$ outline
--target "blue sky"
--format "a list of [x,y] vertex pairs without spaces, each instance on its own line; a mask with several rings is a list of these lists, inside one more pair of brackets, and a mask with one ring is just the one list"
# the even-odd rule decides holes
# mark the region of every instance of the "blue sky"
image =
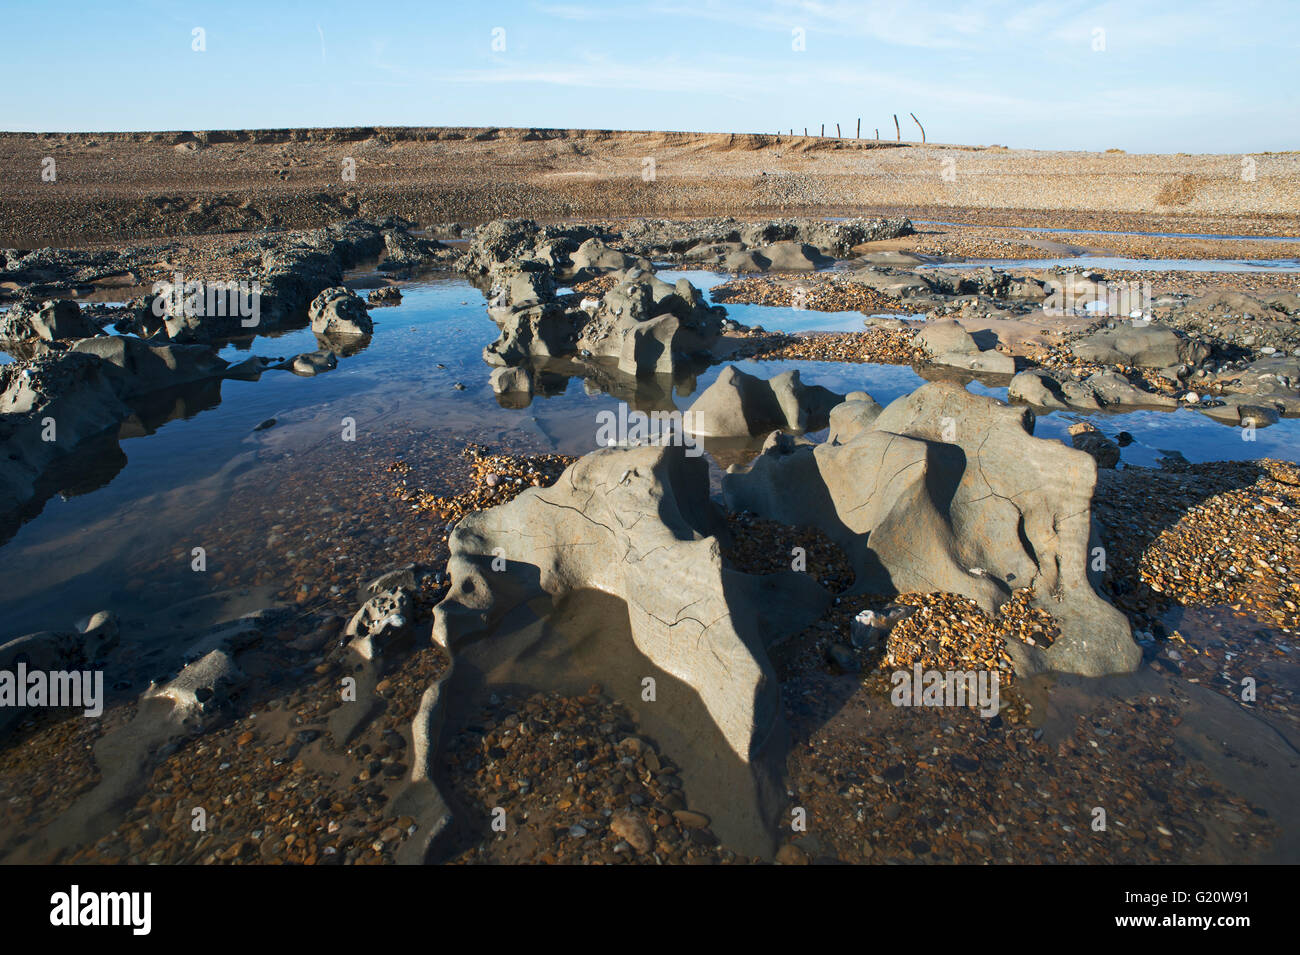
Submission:
[[[847,133],[860,115],[865,134],[893,138],[892,114],[898,112],[906,137],[916,135],[907,113],[916,112],[933,142],[991,144],[1032,148],[1231,153],[1300,148],[1300,2],[1033,2],[902,0],[854,3],[783,0],[642,0],[638,2],[319,2],[81,3],[0,1],[8,92],[0,109],[0,128],[11,130],[135,130],[367,125],[486,125],[763,132],[841,123]],[[193,51],[193,29],[202,28],[207,50]]]

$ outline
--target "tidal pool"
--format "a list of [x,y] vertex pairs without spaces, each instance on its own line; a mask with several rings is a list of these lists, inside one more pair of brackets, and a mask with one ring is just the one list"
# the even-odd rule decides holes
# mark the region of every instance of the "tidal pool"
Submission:
[[[128,616],[154,612],[238,585],[304,575],[303,593],[345,602],[363,575],[417,555],[442,529],[376,498],[375,488],[395,480],[383,468],[399,457],[422,466],[421,480],[450,488],[466,473],[457,452],[468,441],[516,452],[585,453],[595,448],[599,411],[617,409],[620,398],[581,380],[559,378],[552,391],[520,408],[505,407],[492,392],[481,349],[497,336],[480,293],[459,276],[436,276],[404,286],[401,306],[374,310],[375,333],[365,349],[340,358],[337,369],[310,379],[270,370],[258,382],[228,381],[193,388],[168,398],[78,456],[61,492],[0,547],[2,640],[43,629],[68,628],[75,620],[106,608]],[[1127,431],[1136,440],[1122,452],[1124,462],[1150,466],[1163,451],[1177,450],[1192,461],[1270,457],[1300,460],[1300,422],[1292,418],[1256,432],[1254,441],[1242,441],[1242,431],[1183,410],[1091,416],[1107,435]],[[911,366],[746,360],[734,364],[761,378],[798,368],[804,381],[843,393],[863,389],[885,404],[925,383]],[[861,329],[863,315],[731,304],[727,313],[740,322],[789,331]],[[254,354],[286,357],[318,347],[309,328],[225,346],[220,354],[232,362]],[[661,388],[654,405],[684,410],[720,375],[720,365]],[[1068,441],[1067,427],[1084,416],[1070,413],[1040,416],[1037,434]],[[668,273],[668,281],[683,276],[705,290],[728,278],[716,272]],[[189,556],[193,547],[207,545],[212,573],[195,573]],[[1005,399],[1005,389],[970,382],[970,390]],[[351,421],[357,440],[343,439]]]

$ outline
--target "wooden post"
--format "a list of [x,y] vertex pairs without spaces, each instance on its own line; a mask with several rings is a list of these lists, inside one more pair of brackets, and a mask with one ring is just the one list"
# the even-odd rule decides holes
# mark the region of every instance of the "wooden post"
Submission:
[[840,130],[840,124],[836,123],[836,139],[842,138]]
[[804,136],[807,137],[808,135],[808,130],[806,126],[804,129]]
[[926,138],[924,129],[913,113],[909,113],[918,126],[921,131],[923,145],[926,141]]
[[860,139],[861,137],[860,132],[861,134],[861,121],[860,116],[857,120],[857,127],[856,138]]
[[878,128],[875,128],[875,140],[879,142],[879,135]]
[[825,134],[825,126],[824,122],[821,126],[819,137],[824,138]]
[[896,114],[893,114],[893,118],[896,126],[896,137],[897,141],[901,142],[901,131]]

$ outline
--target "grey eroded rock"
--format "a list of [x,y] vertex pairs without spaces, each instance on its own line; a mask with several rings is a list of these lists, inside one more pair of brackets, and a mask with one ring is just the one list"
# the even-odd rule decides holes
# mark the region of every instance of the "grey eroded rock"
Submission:
[[816,247],[806,243],[787,241],[750,249],[729,252],[722,258],[721,266],[725,271],[740,272],[796,271],[812,271],[828,267],[833,263],[833,259],[820,253]]
[[729,505],[792,525],[817,525],[846,551],[856,572],[855,593],[946,592],[968,595],[990,614],[1009,598],[1013,588],[1034,587],[1036,605],[1050,611],[1060,624],[1062,634],[1046,651],[1013,644],[1020,673],[1051,669],[1092,675],[1133,670],[1141,659],[1124,616],[1095,592],[1088,576],[1091,495],[1096,481],[1096,465],[1087,454],[1032,437],[1033,413],[971,394],[951,383],[936,382],[890,404],[871,424],[842,443],[761,455],[748,471],[725,474],[723,484]]
[[970,334],[955,320],[939,320],[928,322],[915,338],[915,343],[929,352],[936,363],[967,370],[992,374],[1015,375],[1015,359],[993,349],[981,350],[975,338]]
[[1068,378],[1058,379],[1046,370],[1034,368],[1016,374],[1008,386],[1008,397],[1009,401],[1025,403],[1041,409],[1054,410],[1099,410],[1100,406],[1091,388]]
[[1040,409],[1091,411],[1126,408],[1174,408],[1179,404],[1174,397],[1141,389],[1117,372],[1109,370],[1097,372],[1080,381],[1056,374],[1046,369],[1036,368],[1017,373],[1008,386],[1008,400],[1028,404]]
[[379,271],[405,272],[417,269],[424,269],[451,264],[459,256],[456,250],[434,239],[423,238],[410,235],[403,229],[392,229],[384,232],[385,258],[378,266]]
[[1300,415],[1300,356],[1269,355],[1250,362],[1244,367],[1234,371],[1228,387],[1233,394],[1230,398],[1236,402],[1242,402],[1261,407],[1271,407],[1284,414],[1291,416]]
[[1135,386],[1124,376],[1114,371],[1107,370],[1095,373],[1084,380],[1081,384],[1090,389],[1098,402],[1105,408],[1126,407],[1143,407],[1170,408],[1178,406],[1177,400],[1170,396],[1146,391]]
[[987,266],[982,268],[960,269],[925,269],[925,276],[934,289],[947,295],[984,295],[992,297],[1001,297],[1012,282],[1011,276],[1007,273]]
[[599,306],[582,328],[577,345],[594,356],[616,360],[619,369],[630,374],[672,374],[679,360],[707,351],[718,341],[725,312],[722,307],[708,305],[699,290],[684,278],[671,285],[651,274],[633,270],[617,285],[606,293]]
[[359,602],[364,603],[384,592],[401,589],[413,594],[417,590],[421,583],[432,571],[427,565],[411,563],[389,570],[367,582],[358,589]]
[[1116,468],[1120,458],[1120,448],[1116,443],[1107,437],[1097,428],[1089,422],[1078,422],[1068,428],[1073,447],[1090,455],[1096,462],[1099,468]]
[[488,222],[476,231],[465,254],[456,265],[460,270],[471,273],[488,274],[502,264],[529,255],[538,236],[539,228],[536,222],[526,219],[507,219]]
[[636,268],[648,271],[652,268],[651,262],[644,257],[632,255],[609,247],[601,239],[595,237],[585,240],[570,256],[570,264],[558,270],[559,277],[571,282],[583,282],[602,274]]
[[[698,788],[689,801],[714,817],[719,836],[756,851],[771,852],[776,773],[784,741],[777,684],[764,648],[818,618],[831,597],[809,576],[788,571],[756,578],[725,566],[718,536],[727,534],[724,518],[709,497],[708,464],[677,446],[646,447],[599,450],[579,459],[549,488],[530,488],[506,504],[465,516],[450,535],[450,590],[434,612],[434,639],[449,650],[453,667],[437,690],[442,698],[455,697],[458,681],[478,672],[499,671],[522,653],[532,661],[562,652],[561,623],[525,624],[543,604],[554,606],[559,619],[585,599],[600,603],[591,624],[610,641],[625,617],[629,645],[597,652],[607,685],[626,685],[628,705],[638,705],[640,677],[657,672],[661,702],[676,692],[681,705],[662,702],[645,706],[641,718],[664,721],[656,733],[679,734],[682,746],[699,750],[692,756],[674,753],[682,766],[699,761],[686,783]],[[524,651],[525,636],[536,649]]]
[[690,427],[694,434],[705,437],[745,437],[762,435],[775,430],[803,433],[826,428],[831,409],[844,401],[844,397],[819,386],[804,386],[796,369],[765,380],[748,374],[728,364],[722,371],[717,380],[698,397],[691,407]]
[[538,305],[556,302],[556,288],[554,279],[549,271],[536,268],[515,269],[507,266],[497,270],[493,276],[493,284],[488,294],[490,316],[500,325],[514,312],[530,309]]
[[[116,426],[131,414],[131,409],[121,399],[98,357],[82,354],[69,354],[57,357],[47,356],[0,367],[0,435],[7,453],[0,457],[0,513],[11,514],[34,496],[37,482],[53,462],[86,440]],[[49,423],[54,422],[56,441],[44,441]]]
[[845,273],[845,281],[866,286],[887,294],[902,298],[911,297],[929,292],[932,287],[922,273],[889,269],[872,266]]
[[[0,671],[14,672],[19,663],[24,664],[29,671],[63,672],[82,669],[101,662],[118,644],[120,631],[117,617],[111,611],[101,611],[92,616],[83,628],[77,631],[44,631],[23,636],[0,644]],[[0,707],[0,740],[22,717],[27,709],[9,705]]]
[[338,363],[337,356],[332,350],[322,349],[316,351],[300,354],[274,367],[281,370],[290,370],[293,374],[305,377],[311,377],[335,369]]
[[366,302],[367,308],[388,307],[399,305],[403,299],[400,289],[395,286],[385,286],[371,290]]
[[866,242],[899,237],[914,233],[912,223],[905,217],[879,218],[855,218],[833,221],[808,217],[745,222],[732,218],[714,218],[683,220],[642,219],[629,224],[616,239],[620,248],[654,258],[692,257],[697,261],[719,263],[722,257],[731,252],[771,245],[778,242],[796,242],[810,245],[826,256],[845,257],[853,247]]
[[579,310],[566,310],[556,302],[529,302],[518,305],[489,309],[489,315],[500,329],[499,337],[484,348],[483,359],[489,365],[514,367],[532,360],[565,356],[575,351],[578,331],[588,314]]
[[754,252],[766,262],[766,271],[810,271],[830,266],[834,262],[831,257],[821,254],[817,248],[811,244],[793,241],[789,242],[779,242],[757,248]]
[[342,286],[335,286],[323,290],[312,301],[308,309],[312,331],[318,334],[348,336],[370,335],[375,330],[364,301],[353,292]]
[[184,277],[187,286],[196,282],[202,286],[202,308],[188,307],[177,289],[166,294],[163,302],[151,301],[151,305],[164,307],[166,335],[176,342],[214,342],[236,338],[245,338],[299,322],[312,299],[325,289],[342,285],[344,270],[378,255],[385,245],[383,229],[393,227],[387,222],[372,222],[354,219],[324,228],[258,236],[236,245],[232,251],[258,259],[257,267],[244,274]]
[[1209,356],[1210,350],[1207,345],[1173,329],[1158,324],[1142,325],[1121,324],[1113,329],[1103,329],[1071,345],[1072,354],[1083,360],[1111,365],[1126,364],[1149,368],[1162,369],[1180,365],[1197,366]]
[[39,303],[31,302],[18,302],[0,317],[0,341],[15,342],[36,340],[43,341],[63,341],[94,337],[100,330],[82,315],[79,303],[68,300],[48,300]]
[[380,591],[365,602],[346,625],[343,633],[350,641],[350,645],[363,659],[370,661],[381,655],[387,648],[410,638],[412,631],[414,606],[409,593],[402,587]]
[[202,724],[225,704],[231,691],[246,683],[246,676],[226,651],[214,649],[199,659],[185,666],[176,677],[160,685],[153,685],[142,694],[141,701],[160,700],[171,704],[169,717],[174,723],[191,724]]
[[681,259],[685,262],[716,266],[722,265],[727,256],[745,251],[743,245],[738,241],[726,242],[702,242],[691,247],[681,254]]
[[92,355],[101,360],[103,373],[110,380],[121,397],[129,399],[163,389],[226,376],[228,363],[204,345],[152,344],[131,336],[99,336],[78,342],[71,349],[72,353]]
[[1262,403],[1256,398],[1239,395],[1224,395],[1221,404],[1208,406],[1198,406],[1197,410],[1216,421],[1232,426],[1249,426],[1257,429],[1276,424],[1281,417],[1278,407]]
[[832,408],[828,417],[828,433],[827,442],[831,444],[843,444],[853,439],[857,434],[870,429],[883,409],[867,392],[854,392],[846,396],[846,400]]
[[117,616],[111,611],[101,611],[91,616],[81,631],[81,659],[92,663],[104,659],[108,653],[118,645],[120,637],[120,626]]
[[508,219],[489,222],[477,229],[465,253],[456,263],[457,268],[472,275],[495,275],[503,266],[517,268],[531,264],[552,273],[569,267],[571,255],[586,241],[595,237],[606,237],[602,231],[588,225],[554,226],[541,226],[529,219]]

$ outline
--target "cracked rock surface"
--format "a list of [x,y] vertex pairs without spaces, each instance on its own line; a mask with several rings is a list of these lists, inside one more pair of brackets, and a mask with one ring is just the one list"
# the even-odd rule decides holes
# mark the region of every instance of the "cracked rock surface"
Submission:
[[[600,654],[609,689],[639,701],[645,676],[655,677],[662,693],[679,703],[647,707],[642,713],[663,737],[677,734],[691,801],[717,817],[718,834],[761,852],[770,852],[779,760],[785,755],[778,692],[765,647],[820,615],[831,596],[806,575],[790,572],[756,577],[724,567],[719,539],[728,533],[720,511],[709,499],[707,464],[672,446],[595,451],[573,464],[553,487],[529,489],[506,505],[467,515],[451,535],[450,591],[435,611],[433,638],[448,649],[454,664],[438,695],[455,697],[457,682],[545,651],[548,645],[581,649],[554,619],[582,619],[583,607],[600,606],[594,627],[606,636],[624,613],[627,642]],[[544,618],[553,607],[552,623],[539,623],[534,614]],[[700,719],[682,721],[691,712]]]

